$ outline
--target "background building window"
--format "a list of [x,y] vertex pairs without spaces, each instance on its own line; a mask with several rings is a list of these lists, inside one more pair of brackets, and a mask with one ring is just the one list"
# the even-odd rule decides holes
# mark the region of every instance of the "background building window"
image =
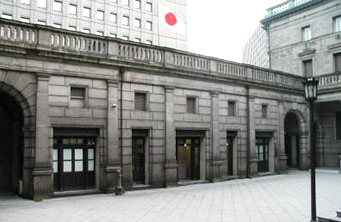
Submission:
[[91,13],[91,9],[86,7],[84,7],[83,10],[83,16],[86,17],[90,17]]
[[127,16],[123,16],[122,19],[122,24],[128,26],[129,26],[129,17]]
[[146,40],[146,44],[152,45],[152,41],[150,40]]
[[146,4],[146,9],[145,7],[146,11],[151,12],[152,12],[152,3],[148,2]]
[[114,13],[110,13],[110,22],[116,23],[117,21],[117,15]]
[[2,18],[7,19],[13,19],[12,15],[3,13],[2,16]]
[[145,111],[147,110],[146,107],[146,93],[136,92],[135,93],[135,110]]
[[22,22],[29,23],[30,21],[30,19],[29,18],[21,17],[20,21]]
[[61,28],[61,24],[55,23],[53,25],[54,28]]
[[339,17],[335,17],[333,20],[334,26],[334,32],[338,32],[341,31],[341,16],[337,16]]
[[125,40],[129,40],[129,37],[127,36],[122,36],[122,39]]
[[71,14],[76,15],[77,13],[77,6],[75,5],[70,4],[69,7],[69,14]]
[[128,6],[129,6],[129,0],[122,0],[122,4]]
[[85,100],[86,92],[86,88],[78,87],[71,87],[70,107],[79,108],[84,108],[85,106]]
[[96,35],[104,36],[104,32],[102,31],[98,31],[97,30]]
[[68,30],[72,31],[76,31],[76,27],[74,26],[70,26],[69,25]]
[[336,72],[341,72],[341,53],[336,53],[338,54],[334,54],[335,71]]
[[82,32],[85,33],[90,33],[90,29],[86,28],[83,28]]
[[264,104],[262,104],[262,118],[267,118],[268,116],[268,105]]
[[236,102],[234,101],[229,101],[228,104],[228,115],[231,116],[235,116],[236,114]]
[[146,30],[152,31],[152,22],[148,21],[146,23]]
[[142,8],[141,7],[141,0],[135,0],[134,3],[134,7],[138,9]]
[[40,20],[39,21],[38,19],[37,24],[42,25],[46,25],[46,21]]
[[141,28],[141,20],[139,19],[135,19],[134,22],[134,27],[139,28]]
[[30,4],[30,0],[21,0],[20,2],[23,4]]
[[305,60],[307,61],[303,61],[303,73],[305,77],[309,77],[313,76],[313,69],[312,60]]
[[186,101],[187,107],[187,113],[191,113],[195,114],[196,112],[196,98],[194,97],[187,97]]
[[47,6],[46,0],[38,0],[37,2],[37,6],[41,8],[46,8]]
[[307,41],[311,39],[311,31],[310,26],[305,26],[307,27],[303,27],[302,30],[302,41]]
[[335,135],[337,140],[341,140],[341,112],[336,112],[335,123],[335,131],[336,135]]
[[98,10],[97,13],[97,19],[100,20],[104,20],[104,11],[102,11]]
[[110,33],[110,37],[115,38],[117,37],[117,35],[113,33]]
[[137,42],[141,42],[141,39],[139,38],[134,38],[134,41]]
[[53,8],[55,11],[60,11],[61,13],[62,9],[62,2],[58,1],[54,1]]

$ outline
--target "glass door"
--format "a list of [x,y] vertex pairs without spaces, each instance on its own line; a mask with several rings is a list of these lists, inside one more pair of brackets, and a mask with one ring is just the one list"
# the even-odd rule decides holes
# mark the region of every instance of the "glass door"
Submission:
[[256,140],[256,154],[258,161],[258,172],[268,172],[269,170],[269,138],[267,137],[257,137]]
[[133,150],[132,148],[133,154],[133,179],[134,183],[139,184],[145,184],[145,137],[140,137],[134,136],[133,139]]

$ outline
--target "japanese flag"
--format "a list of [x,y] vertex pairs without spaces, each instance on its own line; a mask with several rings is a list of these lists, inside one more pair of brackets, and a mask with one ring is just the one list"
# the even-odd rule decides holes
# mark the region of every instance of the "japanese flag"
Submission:
[[181,34],[185,35],[186,29],[185,23],[171,10],[167,7],[159,3],[159,24],[164,26],[171,31]]

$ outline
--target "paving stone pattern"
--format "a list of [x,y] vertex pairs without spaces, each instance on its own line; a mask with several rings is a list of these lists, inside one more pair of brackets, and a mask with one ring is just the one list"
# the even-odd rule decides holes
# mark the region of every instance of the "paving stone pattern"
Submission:
[[[163,189],[156,189],[126,192],[124,196],[115,196],[111,194],[102,194],[50,199],[38,202],[16,198],[0,200],[0,222],[29,222],[33,221],[52,222],[86,222],[91,221],[110,222],[185,222],[189,221],[202,222],[245,222],[249,221],[270,222],[283,221],[287,222],[310,221],[310,173],[305,171],[290,171],[290,174],[263,177],[252,179],[244,179],[222,182],[192,185],[180,187]],[[317,210],[318,216],[335,216],[335,210],[341,210],[341,174],[335,173],[317,172]]]

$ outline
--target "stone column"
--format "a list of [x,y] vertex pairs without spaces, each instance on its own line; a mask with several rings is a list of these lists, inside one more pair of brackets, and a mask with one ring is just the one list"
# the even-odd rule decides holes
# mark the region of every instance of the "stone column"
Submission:
[[107,159],[105,171],[105,190],[107,193],[111,193],[115,192],[115,189],[117,181],[117,173],[121,171],[120,163],[120,159],[119,142],[118,138],[119,136],[118,117],[118,113],[119,109],[117,108],[118,104],[118,82],[116,81],[109,80],[107,84],[107,88],[108,92],[107,97],[108,101],[107,120]]
[[278,171],[281,173],[285,173],[287,170],[287,159],[288,159],[285,152],[285,138],[284,125],[285,117],[284,110],[283,101],[278,101],[278,111],[279,109],[278,116],[278,125],[279,139],[278,143],[279,143],[278,157],[277,157],[279,162],[278,164],[278,168],[280,168],[275,170]]
[[37,97],[36,106],[36,125],[35,148],[35,163],[33,171],[33,196],[34,200],[41,200],[48,197],[52,195],[53,191],[53,180],[52,161],[49,140],[49,131],[50,125],[49,114],[48,87],[49,75],[41,74],[37,74],[37,90],[36,99]]
[[165,186],[173,186],[177,184],[178,176],[178,166],[176,158],[176,133],[174,123],[174,108],[173,95],[174,89],[175,88],[166,86],[165,89],[165,99],[166,103],[165,104],[166,120],[165,126],[166,124],[165,131],[165,161]]
[[248,105],[249,111],[248,110],[249,116],[248,120],[249,122],[249,129],[248,135],[249,135],[247,139],[248,139],[248,143],[250,144],[250,154],[249,158],[250,168],[250,173],[251,175],[255,175],[258,174],[258,162],[256,154],[255,139],[255,128],[254,105],[254,97],[249,95]]
[[211,105],[212,119],[212,131],[211,129],[212,134],[211,138],[212,140],[211,145],[212,143],[212,153],[213,157],[212,166],[212,180],[215,181],[220,179],[221,175],[220,171],[220,167],[222,163],[220,155],[220,137],[219,116],[219,108],[218,97],[219,93],[217,92],[211,92],[211,97],[212,101]]

